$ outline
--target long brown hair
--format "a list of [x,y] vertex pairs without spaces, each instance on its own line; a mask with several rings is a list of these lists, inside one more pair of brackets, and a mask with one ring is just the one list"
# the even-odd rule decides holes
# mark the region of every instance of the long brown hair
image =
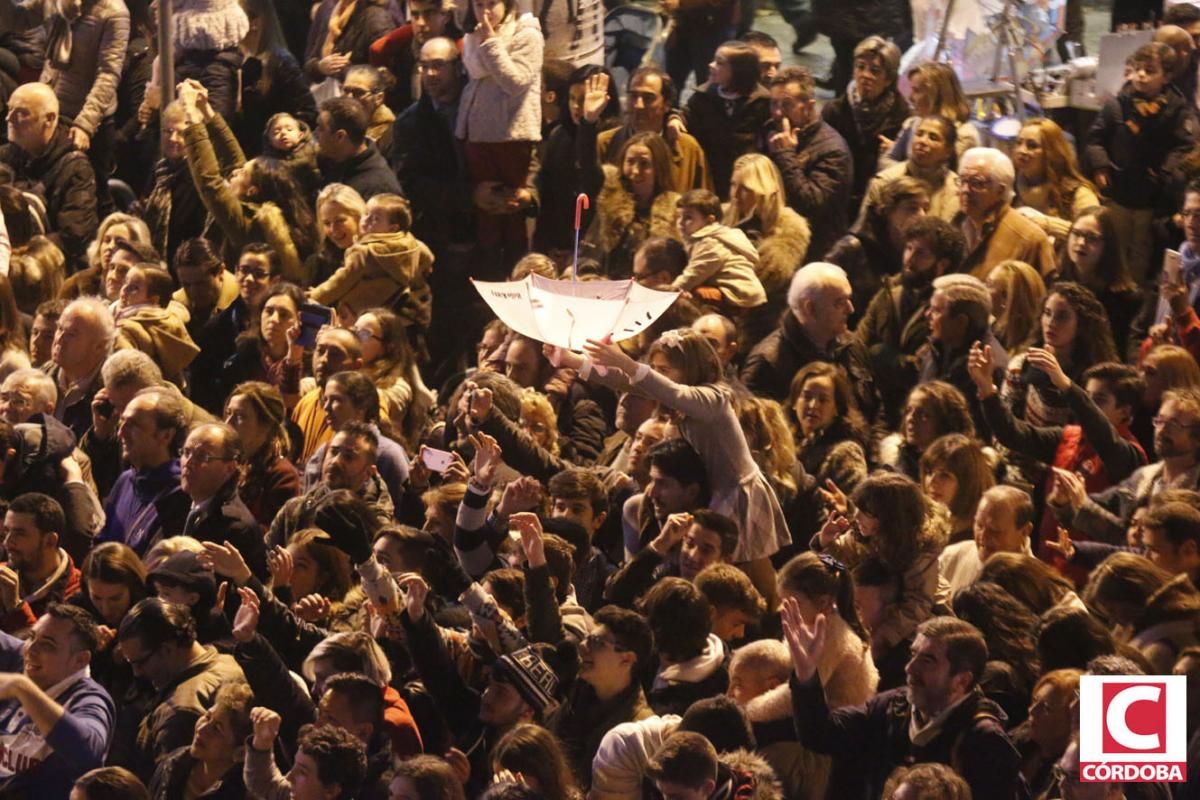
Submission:
[[1096,192],[1095,187],[1080,171],[1074,151],[1060,126],[1052,120],[1044,118],[1026,120],[1022,128],[1035,127],[1041,133],[1043,158],[1045,167],[1044,181],[1049,188],[1050,207],[1070,214],[1070,202],[1063,202],[1082,186]]
[[558,738],[538,724],[522,723],[509,730],[497,743],[492,753],[492,763],[497,770],[503,769],[535,778],[541,794],[546,797],[564,800],[575,800],[582,797],[582,793],[576,781]]
[[1102,606],[1107,603],[1117,602],[1143,609],[1133,624],[1135,632],[1165,621],[1200,617],[1200,594],[1185,574],[1173,575],[1141,555],[1125,552],[1117,552],[1110,556],[1093,571],[1085,588],[1084,599],[1087,604]]
[[[670,149],[661,135],[654,133],[638,133],[628,139],[619,151],[617,159],[618,171],[622,170],[626,153],[632,147],[638,145],[644,146],[649,150],[654,171],[654,182],[653,193],[655,197],[665,192],[674,190],[673,163]],[[621,182],[625,189],[629,192],[629,185],[622,171]]]
[[1125,292],[1135,290],[1137,286],[1130,276],[1112,212],[1107,208],[1100,206],[1092,206],[1080,212],[1075,218],[1074,223],[1087,216],[1096,219],[1100,228],[1103,240],[1103,249],[1094,275],[1083,275],[1071,261],[1068,249],[1064,247],[1060,262],[1060,277],[1078,282],[1095,291]]
[[778,590],[784,594],[802,594],[810,599],[831,598],[836,604],[838,613],[850,628],[865,642],[870,638],[858,616],[854,599],[854,583],[849,570],[835,559],[808,551],[795,556],[780,569],[777,578]]
[[916,559],[926,533],[927,521],[932,510],[920,487],[912,480],[897,473],[879,471],[869,476],[854,489],[852,500],[857,508],[885,521],[879,534],[872,540],[874,548],[885,566],[894,573],[903,574]]

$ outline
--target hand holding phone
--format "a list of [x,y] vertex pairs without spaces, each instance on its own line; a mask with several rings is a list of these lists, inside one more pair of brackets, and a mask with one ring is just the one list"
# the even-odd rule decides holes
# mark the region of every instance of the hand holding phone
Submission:
[[445,472],[454,461],[455,458],[453,453],[445,450],[423,446],[420,452],[420,457],[423,464],[432,471],[440,474]]

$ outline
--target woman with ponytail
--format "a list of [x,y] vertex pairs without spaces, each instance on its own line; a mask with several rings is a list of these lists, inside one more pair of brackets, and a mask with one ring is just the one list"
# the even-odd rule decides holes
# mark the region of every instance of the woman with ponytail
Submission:
[[[810,552],[795,555],[777,574],[777,586],[783,599],[794,598],[807,625],[813,625],[818,615],[825,617],[825,644],[817,666],[827,704],[831,709],[862,704],[875,693],[880,680],[867,643],[869,638],[856,612],[853,580],[847,567],[829,555]],[[754,725],[759,750],[775,768],[789,798],[800,800],[820,800],[826,796],[830,776],[831,758],[808,750],[795,741],[790,686],[787,680],[745,702],[746,716]]]

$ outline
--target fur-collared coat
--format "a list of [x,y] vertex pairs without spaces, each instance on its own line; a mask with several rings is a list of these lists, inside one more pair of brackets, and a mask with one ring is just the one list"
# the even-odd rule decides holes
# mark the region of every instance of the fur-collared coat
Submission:
[[626,188],[616,167],[603,165],[604,181],[597,199],[597,212],[587,235],[587,242],[599,251],[598,255],[606,267],[607,274],[613,279],[631,276],[634,254],[644,241],[653,237],[663,237],[681,240],[675,220],[679,194],[673,191],[663,191],[652,200],[648,214],[639,213],[634,195]]
[[775,228],[756,243],[759,259],[757,274],[768,297],[786,299],[786,293],[794,272],[805,263],[805,259],[812,237],[811,227],[805,218],[789,207],[782,207]]
[[[751,700],[745,707],[746,716],[754,727],[760,753],[772,767],[785,788],[785,796],[794,800],[823,800],[826,794],[832,761],[830,756],[813,753],[794,739],[794,732],[785,733],[786,738],[776,739],[772,734],[775,730],[793,728],[791,686],[785,682]],[[827,615],[827,636],[825,646],[818,663],[818,673],[825,688],[826,700],[830,708],[861,705],[875,693],[879,679],[869,648],[837,613]]]

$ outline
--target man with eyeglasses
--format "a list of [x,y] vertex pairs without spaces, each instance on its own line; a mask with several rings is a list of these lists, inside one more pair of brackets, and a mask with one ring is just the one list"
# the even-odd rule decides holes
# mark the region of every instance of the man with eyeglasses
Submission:
[[357,100],[367,113],[368,117],[367,137],[373,141],[381,154],[391,153],[392,143],[392,129],[396,118],[394,113],[384,102],[384,80],[380,70],[373,66],[360,64],[352,66],[346,71],[342,80],[342,89],[344,94]]
[[115,714],[114,703],[107,690],[89,676],[88,666],[98,647],[98,627],[82,608],[52,603],[34,627],[23,653],[23,670],[0,672],[0,796],[61,798],[70,795],[73,782],[85,773],[103,764],[112,739]]
[[150,683],[156,691],[156,706],[143,718],[117,728],[114,747],[132,755],[126,766],[148,783],[158,761],[179,748],[190,745],[197,721],[214,704],[218,689],[225,683],[246,680],[242,670],[232,655],[218,652],[215,647],[202,645],[196,640],[196,622],[186,606],[169,603],[155,597],[138,601],[122,621],[117,634],[117,648],[135,676]]
[[1012,208],[1011,202],[1014,195],[1015,171],[1009,156],[994,148],[977,147],[966,150],[959,162],[960,189],[959,198],[961,211],[954,221],[966,239],[966,253],[961,269],[984,281],[994,266],[1003,261],[1013,259],[1028,263],[1045,276],[1056,269],[1053,245],[1041,227]]
[[421,95],[419,60],[424,44],[433,38],[445,37],[460,45],[463,35],[456,22],[453,5],[449,0],[411,0],[408,4],[408,22],[376,40],[370,45],[369,62],[372,66],[388,70],[394,77],[394,85],[386,90],[386,104],[393,109],[405,109]]
[[189,374],[196,378],[192,383],[192,397],[199,405],[213,413],[221,414],[225,398],[221,382],[209,379],[218,374],[227,360],[235,354],[237,336],[248,330],[257,319],[264,297],[281,279],[281,266],[278,252],[269,245],[261,242],[253,242],[244,246],[233,274],[237,287],[237,295],[230,305],[207,321],[194,338],[201,351],[190,367]]
[[1178,388],[1166,392],[1154,422],[1154,449],[1159,461],[1138,469],[1120,483],[1103,491],[1089,494],[1083,476],[1056,467],[1054,471],[1054,485],[1047,499],[1061,523],[1070,530],[1085,534],[1088,539],[1117,545],[1124,544],[1126,528],[1135,511],[1161,492],[1170,489],[1200,490],[1200,389]]
[[180,469],[181,487],[192,502],[181,533],[203,542],[230,543],[237,549],[255,576],[265,580],[268,575],[266,553],[262,532],[255,518],[238,495],[239,470],[242,454],[242,445],[238,433],[226,423],[211,423],[196,427],[189,433],[180,453]]

